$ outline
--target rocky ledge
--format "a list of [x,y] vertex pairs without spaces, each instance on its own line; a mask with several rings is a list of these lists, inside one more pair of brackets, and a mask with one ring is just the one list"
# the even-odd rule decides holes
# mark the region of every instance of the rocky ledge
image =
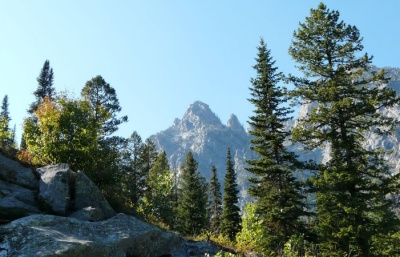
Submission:
[[96,256],[130,256],[134,257],[145,256],[203,256],[207,254],[213,257],[219,250],[207,242],[188,242],[178,234],[166,231],[155,226],[146,223],[132,216],[124,214],[116,214],[94,183],[83,173],[73,171],[65,164],[44,167],[34,171],[28,167],[23,166],[17,162],[0,155],[0,224],[0,257],[27,256],[83,256],[87,257]]

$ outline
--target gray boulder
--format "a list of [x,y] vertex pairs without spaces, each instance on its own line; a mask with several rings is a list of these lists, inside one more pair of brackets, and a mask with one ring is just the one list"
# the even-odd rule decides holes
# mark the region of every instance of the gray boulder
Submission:
[[97,221],[107,219],[112,217],[116,214],[103,195],[96,185],[82,172],[77,172],[74,187],[74,208],[77,210],[82,210],[75,214],[75,218],[79,214],[81,214],[77,217],[81,217],[81,219],[87,216],[86,220],[93,221]]
[[68,216],[70,217],[77,218],[75,219],[86,221],[101,221],[106,219],[103,211],[100,209],[89,206],[90,207],[85,207],[77,211],[70,215]]
[[35,213],[41,213],[37,206],[36,196],[36,192],[30,189],[25,188],[16,184],[5,181],[0,180],[0,219],[5,221],[12,220],[26,216]]
[[0,226],[0,256],[6,256],[10,257],[19,256],[73,256],[78,257],[83,256],[87,257],[110,256],[122,257],[129,256],[147,256],[151,257],[164,256],[204,256],[206,253],[212,256],[219,250],[207,243],[201,243],[197,245],[193,242],[189,243],[176,234],[171,232],[167,232],[161,229],[124,214],[118,214],[112,218],[99,222],[92,222],[82,221],[69,217],[63,217],[48,215],[34,215],[16,220],[6,225]]
[[0,154],[0,180],[7,181],[29,189],[38,189],[38,179],[34,175],[31,169],[23,166],[19,163],[4,156]]
[[39,200],[42,206],[46,211],[60,215],[64,216],[66,215],[71,202],[71,192],[70,190],[73,173],[67,164],[60,164],[58,165],[52,165],[37,169],[37,173],[40,175],[39,190]]

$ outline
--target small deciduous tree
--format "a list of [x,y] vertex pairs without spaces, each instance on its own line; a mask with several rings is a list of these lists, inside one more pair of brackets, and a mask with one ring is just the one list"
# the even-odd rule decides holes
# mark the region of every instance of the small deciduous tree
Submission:
[[31,155],[33,163],[42,165],[46,164],[69,163],[73,169],[87,170],[85,166],[91,158],[92,151],[96,150],[98,126],[93,126],[91,120],[93,117],[93,113],[87,101],[81,100],[71,99],[66,96],[60,96],[55,101],[51,101],[47,96],[34,113],[36,119],[28,118],[24,121],[24,136],[27,150]]
[[170,167],[168,161],[167,156],[165,151],[162,151],[158,154],[156,162],[153,164],[146,178],[146,184],[147,190],[144,195],[143,199],[142,208],[146,217],[151,221],[159,222],[160,221],[167,225],[171,227],[174,219],[173,206],[174,180],[173,175],[170,171]]

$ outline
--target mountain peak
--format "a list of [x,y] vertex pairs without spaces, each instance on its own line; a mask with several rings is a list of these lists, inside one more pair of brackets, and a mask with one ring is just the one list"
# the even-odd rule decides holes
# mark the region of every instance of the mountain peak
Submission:
[[208,105],[200,101],[196,101],[192,104],[191,104],[185,113],[182,119],[181,124],[185,125],[185,127],[189,130],[193,128],[200,128],[206,125],[207,126],[222,126],[220,119],[216,116],[214,112],[212,112]]
[[237,131],[244,131],[244,129],[242,125],[240,123],[236,115],[235,114],[231,114],[231,115],[227,123],[227,127],[232,130]]

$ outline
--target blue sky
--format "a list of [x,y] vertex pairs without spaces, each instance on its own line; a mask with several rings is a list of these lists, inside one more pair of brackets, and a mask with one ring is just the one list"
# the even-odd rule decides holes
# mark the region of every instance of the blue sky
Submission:
[[[284,0],[280,1],[264,0],[247,1],[231,0],[214,1],[210,0],[171,0],[121,1],[79,0],[59,1],[50,0],[30,1],[15,0],[11,1],[0,1],[0,98],[8,94],[12,124],[16,124],[18,137],[21,132],[22,124],[29,104],[34,101],[33,91],[38,87],[36,79],[45,60],[49,60],[55,76],[54,85],[57,91],[67,90],[78,96],[86,81],[99,74],[116,90],[122,108],[122,114],[129,116],[129,122],[121,126],[117,134],[126,137],[136,130],[144,138],[169,127],[176,117],[180,118],[188,106],[196,100],[206,102],[225,124],[231,113],[236,114],[243,125],[247,127],[248,116],[252,114],[253,106],[248,102],[250,81],[254,74],[252,67],[260,37],[264,38],[281,72],[298,74],[288,52],[293,32],[309,13],[310,8],[317,8],[320,1]],[[323,2],[331,9],[340,11],[341,19],[348,24],[357,26],[364,38],[365,52],[374,55],[374,64],[379,67],[400,67],[400,20],[398,16],[400,1],[396,0],[379,1],[375,0],[352,1],[344,0],[332,0]]]

